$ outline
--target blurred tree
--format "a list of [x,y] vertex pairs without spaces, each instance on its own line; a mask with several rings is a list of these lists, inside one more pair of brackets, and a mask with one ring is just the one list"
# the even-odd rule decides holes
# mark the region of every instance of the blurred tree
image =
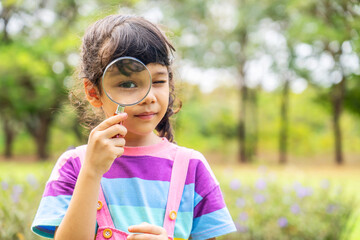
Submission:
[[[73,85],[72,74],[78,60],[78,48],[80,44],[78,33],[83,32],[90,19],[92,23],[94,16],[108,15],[110,11],[98,13],[99,10],[112,8],[111,12],[117,11],[119,2],[114,0],[97,1],[75,0],[66,0],[62,1],[52,0],[21,1],[5,0],[0,3],[0,20],[3,24],[0,46],[0,53],[2,61],[0,62],[1,84],[6,90],[2,94],[0,100],[0,112],[6,139],[6,155],[11,156],[11,142],[13,141],[15,132],[12,126],[17,119],[21,121],[36,142],[37,150],[37,156],[41,159],[46,159],[48,155],[48,145],[51,126],[59,111],[67,97],[67,88]],[[123,0],[121,6],[130,6],[139,0]],[[79,129],[78,117],[76,120],[75,134],[83,139]]]
[[220,1],[216,0],[206,1],[201,1],[187,0],[185,1],[171,1],[170,5],[163,14],[169,19],[170,27],[176,34],[180,36],[177,46],[180,46],[180,50],[184,59],[190,59],[198,65],[204,67],[235,68],[237,73],[237,85],[240,91],[240,106],[238,130],[239,148],[239,161],[244,162],[251,161],[256,151],[257,135],[257,120],[256,100],[257,88],[249,89],[249,84],[247,80],[247,69],[248,61],[252,59],[256,50],[256,45],[249,41],[249,37],[257,28],[259,21],[264,17],[263,13],[267,3],[251,0],[231,1]]
[[280,103],[280,123],[278,144],[279,154],[279,163],[283,164],[287,163],[288,151],[289,125],[290,125],[289,118],[290,84],[297,76],[294,64],[295,55],[294,51],[293,40],[288,36],[287,32],[289,28],[290,20],[289,12],[287,10],[288,1],[284,0],[278,0],[274,1],[268,1],[268,8],[265,9],[264,15],[268,16],[272,21],[268,25],[267,27],[279,35],[276,44],[270,45],[265,41],[264,45],[265,47],[264,52],[269,53],[273,60],[272,69],[278,75],[279,81],[279,85],[281,98]]
[[0,103],[3,110],[0,113],[3,117],[7,141],[6,154],[10,156],[10,143],[13,138],[10,133],[8,122],[18,120],[24,123],[29,132],[35,140],[37,148],[37,156],[41,159],[46,159],[48,155],[47,145],[49,140],[50,127],[59,109],[66,98],[65,84],[66,77],[71,75],[72,70],[69,61],[69,56],[78,42],[76,38],[68,33],[68,26],[74,22],[77,11],[73,1],[51,2],[40,1],[33,4],[20,3],[16,1],[4,1],[1,7],[1,19],[6,23],[2,35],[0,72],[2,77],[1,84],[3,90]]
[[349,77],[347,87],[347,93],[344,100],[345,106],[345,108],[359,117],[360,117],[360,76],[355,74],[354,74],[350,76]]
[[[0,109],[0,114],[2,117],[2,123],[5,139],[4,157],[8,159],[12,157],[12,148],[13,144],[16,134],[16,129],[18,118],[18,111],[14,110],[14,106],[11,106],[11,101],[10,103],[3,94],[0,97],[0,106],[2,106]],[[2,33],[0,34],[3,45],[7,45],[11,44],[11,40],[9,36],[8,30],[8,24],[11,16],[16,12],[19,7],[19,3],[7,0],[2,3],[0,17],[3,23]],[[3,62],[7,58],[1,58]],[[1,89],[7,89],[6,87]]]
[[[310,44],[312,55],[305,58],[298,57],[297,63],[310,72],[310,78],[313,84],[321,86],[321,92],[325,90],[324,86],[329,87],[326,94],[318,94],[331,104],[334,139],[335,159],[336,163],[341,164],[344,162],[342,141],[341,122],[341,117],[346,96],[347,83],[351,75],[359,72],[359,58],[354,52],[352,46],[358,37],[360,32],[359,21],[360,12],[358,2],[353,0],[334,0],[304,1],[294,0],[289,3],[288,8],[291,18],[291,24],[289,34],[292,39],[297,39],[297,43],[302,43]],[[318,68],[314,64],[314,60],[318,62]],[[311,61],[313,64],[308,64]]]

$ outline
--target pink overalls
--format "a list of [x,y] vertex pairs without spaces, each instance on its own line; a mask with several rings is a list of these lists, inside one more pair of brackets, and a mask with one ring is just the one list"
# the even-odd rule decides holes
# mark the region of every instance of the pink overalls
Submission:
[[[168,235],[168,239],[173,240],[174,228],[178,210],[182,196],[186,178],[188,166],[192,151],[183,147],[179,147],[177,150],[172,170],[171,178],[167,203],[163,226],[166,230]],[[128,233],[116,229],[114,225],[107,205],[104,196],[103,192],[100,186],[98,206],[97,209],[98,210],[96,219],[99,227],[95,239],[98,240],[105,240],[109,239],[114,240],[126,240]]]

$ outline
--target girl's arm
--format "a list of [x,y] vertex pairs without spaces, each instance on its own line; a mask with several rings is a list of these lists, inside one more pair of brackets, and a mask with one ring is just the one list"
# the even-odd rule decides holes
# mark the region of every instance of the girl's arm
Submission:
[[90,134],[84,162],[79,173],[72,197],[65,215],[60,225],[56,230],[54,239],[59,240],[85,240],[94,239],[96,223],[97,204],[101,178],[110,168],[115,158],[121,156],[124,150],[125,141],[123,137],[117,138],[112,137],[117,135],[126,136],[126,127],[117,123],[124,121],[127,117],[126,112],[109,118],[105,120],[92,130]]
[[60,240],[65,239],[71,240],[72,239],[84,239],[88,240],[94,238],[96,223],[96,211],[97,201],[99,192],[100,180],[102,178],[90,173],[83,168],[80,171],[76,185],[74,190],[73,195],[66,213],[60,225],[56,231],[54,239]]

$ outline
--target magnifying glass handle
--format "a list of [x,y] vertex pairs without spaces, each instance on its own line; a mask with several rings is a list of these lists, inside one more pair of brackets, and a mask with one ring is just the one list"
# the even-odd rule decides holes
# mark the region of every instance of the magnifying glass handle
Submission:
[[[120,105],[118,105],[117,109],[114,115],[117,115],[124,112],[124,107]],[[120,136],[118,133],[115,137],[114,135],[114,138],[119,138]],[[122,124],[122,122],[118,123],[121,124]]]
[[120,105],[119,104],[115,113],[116,115],[124,112],[124,107]]

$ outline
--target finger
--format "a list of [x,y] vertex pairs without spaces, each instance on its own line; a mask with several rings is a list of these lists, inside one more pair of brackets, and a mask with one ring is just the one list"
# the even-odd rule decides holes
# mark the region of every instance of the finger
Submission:
[[108,128],[113,125],[120,123],[125,120],[127,119],[127,113],[124,112],[117,115],[112,116],[106,119],[97,126],[96,128],[98,131],[102,131]]
[[115,147],[114,150],[113,150],[116,156],[116,158],[121,157],[124,152],[124,148],[122,147]]
[[125,145],[125,139],[121,137],[117,138],[115,138],[109,139],[115,147],[124,147]]
[[128,228],[129,232],[144,233],[152,234],[157,235],[158,235],[162,234],[164,229],[161,227],[154,225],[146,223],[143,223],[139,225],[135,225],[131,226]]
[[118,124],[116,124],[111,126],[105,130],[103,130],[104,137],[107,138],[112,138],[117,135],[119,135],[123,137],[126,135],[127,131],[126,127],[122,125]]
[[127,240],[158,240],[159,238],[159,236],[158,235],[148,234],[130,234],[129,236],[128,234]]

